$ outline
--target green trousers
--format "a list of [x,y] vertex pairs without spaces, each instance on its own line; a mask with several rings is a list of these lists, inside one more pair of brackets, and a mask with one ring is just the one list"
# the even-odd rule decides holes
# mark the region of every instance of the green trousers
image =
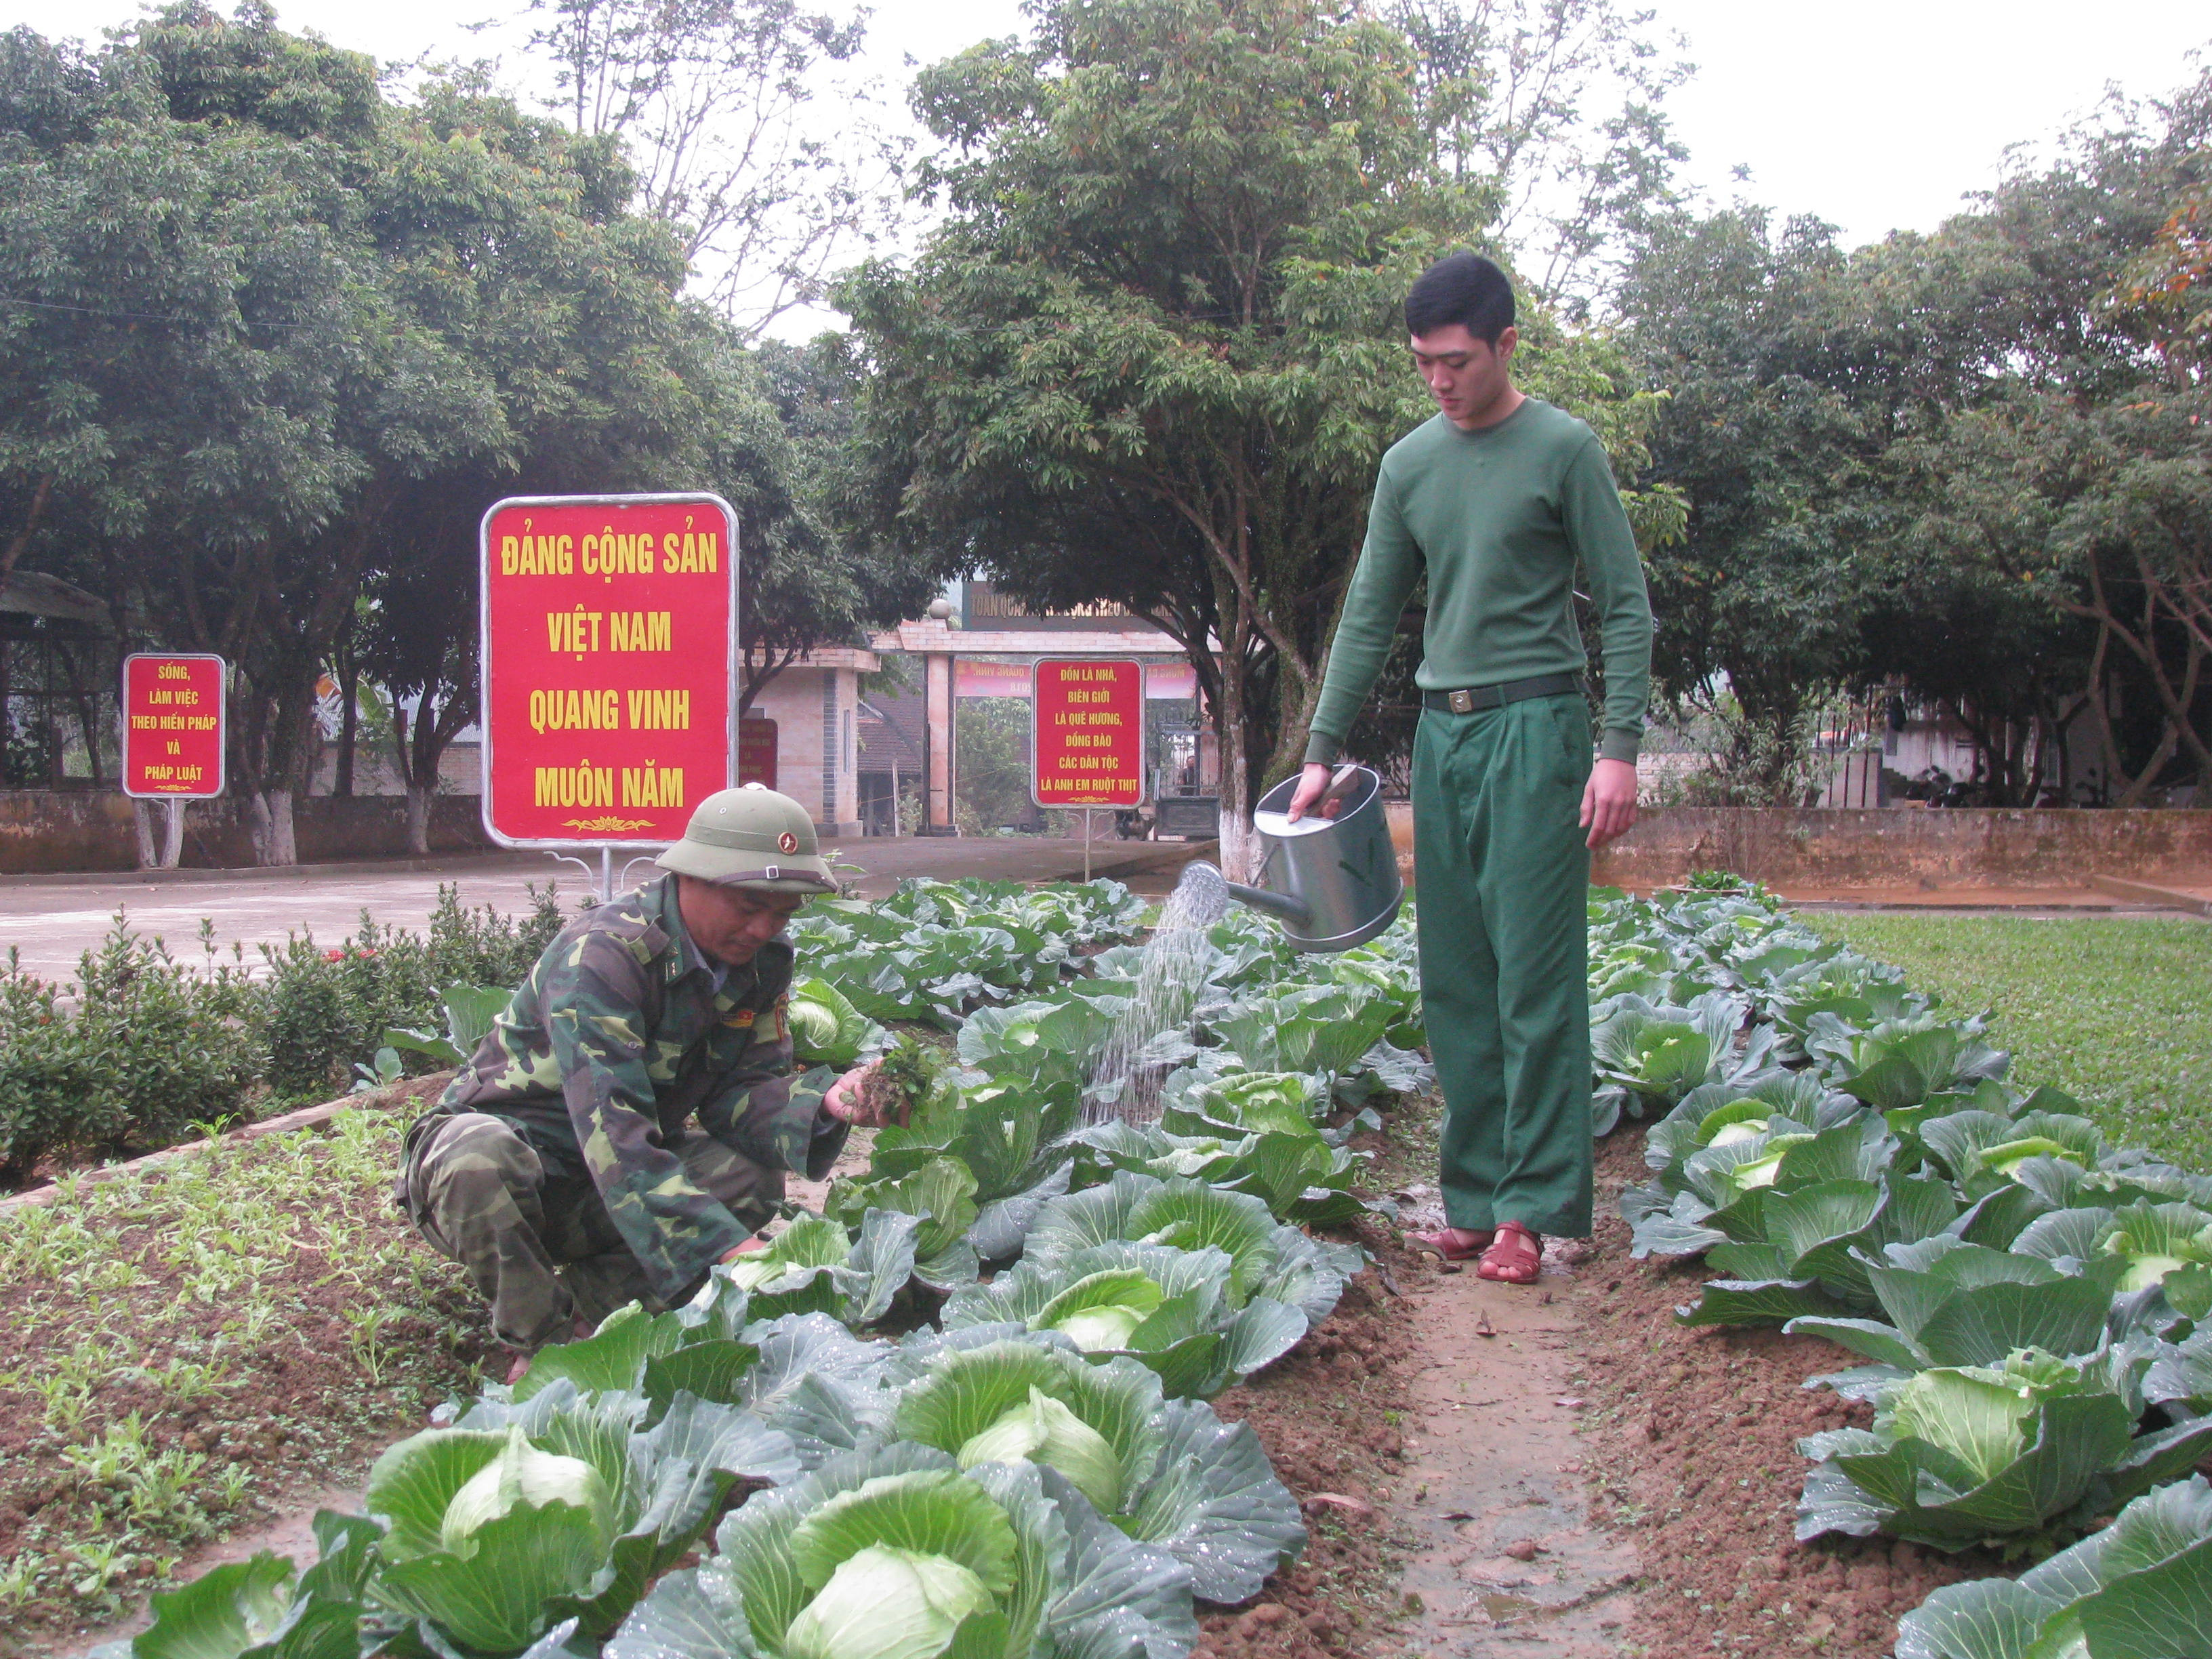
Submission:
[[[627,1246],[589,1175],[549,1177],[538,1154],[506,1119],[489,1114],[464,1112],[423,1118],[409,1134],[399,1196],[412,1221],[434,1249],[462,1265],[491,1309],[495,1335],[526,1352],[568,1336],[576,1315],[595,1326],[609,1314],[635,1300],[656,1313],[672,1304],[659,1297],[643,1265]],[[703,1133],[692,1133],[673,1147],[694,1185],[719,1200],[747,1226],[764,1225],[784,1192],[782,1174],[760,1166]],[[674,1301],[689,1299],[689,1286]]]
[[1593,1179],[1586,919],[1589,856],[1577,817],[1593,756],[1588,714],[1581,696],[1570,693],[1464,714],[1430,710],[1421,714],[1415,744],[1413,787],[1419,966],[1427,1032],[1445,1105],[1440,1180],[1449,1226],[1482,1231],[1511,1219],[1545,1237],[1583,1237],[1590,1233]]

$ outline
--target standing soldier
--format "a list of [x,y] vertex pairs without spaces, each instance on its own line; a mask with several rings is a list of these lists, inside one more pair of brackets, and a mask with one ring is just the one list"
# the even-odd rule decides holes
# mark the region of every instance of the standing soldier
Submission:
[[[1523,1285],[1539,1276],[1542,1236],[1583,1237],[1591,1230],[1592,1163],[1585,900],[1589,853],[1636,822],[1637,760],[1647,699],[1652,624],[1640,558],[1602,447],[1586,424],[1511,385],[1515,300],[1505,275],[1491,261],[1462,252],[1433,264],[1413,286],[1404,307],[1413,356],[1441,412],[1389,449],[1380,466],[1365,542],[1346,596],[1289,817],[1322,800],[1339,748],[1377,677],[1415,583],[1426,574],[1427,606],[1413,782],[1420,972],[1426,1023],[1446,1109],[1440,1156],[1447,1226],[1414,1241],[1449,1261],[1479,1257],[1480,1277]],[[1603,730],[1595,763],[1581,675],[1586,662],[1571,599],[1579,563],[1594,599],[1606,670]]]
[[864,1067],[835,1079],[825,1068],[788,1076],[794,1059],[786,1013],[795,953],[781,930],[810,895],[836,890],[805,811],[788,797],[751,785],[713,793],[694,812],[684,838],[655,860],[668,873],[572,922],[548,947],[467,1065],[406,1137],[397,1197],[430,1244],[466,1267],[520,1374],[538,1346],[580,1334],[633,1299],[660,1310],[688,1299],[714,1265],[754,1249],[792,1170],[814,1180],[827,1175],[853,1125],[874,1122],[861,1102]]

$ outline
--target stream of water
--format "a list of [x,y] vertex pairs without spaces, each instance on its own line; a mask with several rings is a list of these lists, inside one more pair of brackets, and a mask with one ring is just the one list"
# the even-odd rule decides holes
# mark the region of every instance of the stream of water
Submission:
[[1195,1003],[1211,949],[1206,931],[1227,912],[1230,896],[1225,879],[1216,866],[1200,861],[1188,864],[1166,902],[1146,950],[1127,1009],[1120,1016],[1094,1061],[1085,1101],[1086,1117],[1093,1122],[1116,1116],[1131,1122],[1151,1121],[1159,1115],[1158,1067],[1147,1068],[1139,1062],[1148,1044],[1187,1024]]

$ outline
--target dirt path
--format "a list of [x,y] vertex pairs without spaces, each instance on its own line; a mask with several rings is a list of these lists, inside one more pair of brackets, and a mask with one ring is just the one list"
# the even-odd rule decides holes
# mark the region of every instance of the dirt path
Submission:
[[[1440,1268],[1426,1257],[1401,1280],[1407,1332],[1416,1356],[1407,1383],[1417,1415],[1408,1423],[1403,1508],[1416,1542],[1404,1574],[1409,1634],[1425,1659],[1484,1659],[1509,1654],[1531,1659],[1611,1659],[1638,1565],[1632,1541],[1592,1524],[1578,1425],[1583,1412],[1581,1298],[1571,1294],[1582,1246],[1550,1250],[1541,1281],[1528,1289],[1486,1284],[1468,1269]],[[1441,1214],[1424,1208],[1407,1217],[1410,1226],[1441,1225]]]

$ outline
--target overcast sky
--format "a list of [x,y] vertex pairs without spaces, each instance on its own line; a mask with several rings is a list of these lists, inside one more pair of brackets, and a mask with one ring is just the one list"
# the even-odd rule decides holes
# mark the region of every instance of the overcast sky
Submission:
[[[1781,7],[1771,0],[1652,0],[1661,24],[1680,33],[1698,74],[1669,102],[1691,155],[1687,179],[1717,201],[1742,197],[1833,222],[1851,243],[1877,240],[1893,228],[1929,229],[1996,178],[2007,146],[2040,140],[2095,106],[2109,83],[2141,96],[2167,93],[2194,75],[2188,54],[2212,41],[2212,10],[2200,0],[2139,0],[2113,14],[2051,0],[1875,0]],[[277,0],[280,21],[388,59],[410,59],[427,50],[478,58],[496,50],[499,34],[467,35],[460,22],[511,10],[511,0]],[[875,68],[891,85],[904,80],[906,58],[930,61],[1020,23],[1016,0],[896,0],[878,6],[871,49]],[[26,23],[45,33],[90,36],[140,14],[139,0],[0,0],[0,21]]]

